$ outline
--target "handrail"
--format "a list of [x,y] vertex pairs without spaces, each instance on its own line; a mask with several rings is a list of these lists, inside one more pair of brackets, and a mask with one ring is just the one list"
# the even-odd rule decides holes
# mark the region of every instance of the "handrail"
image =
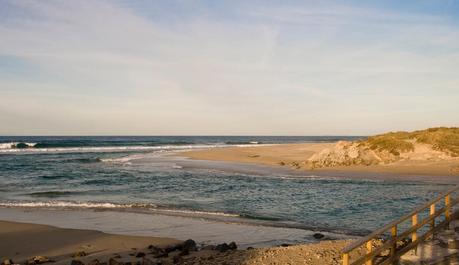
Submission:
[[[359,239],[345,247],[342,251],[343,253],[343,265],[350,265],[365,264],[372,265],[374,257],[386,250],[390,250],[390,256],[394,257],[402,255],[395,252],[406,252],[406,249],[400,250],[397,249],[397,242],[410,235],[412,236],[412,243],[408,244],[415,246],[428,234],[432,233],[440,225],[435,225],[435,219],[443,214],[445,215],[445,221],[440,224],[445,225],[449,223],[451,214],[450,211],[452,207],[459,202],[457,199],[451,200],[451,194],[455,192],[459,191],[459,186],[455,186],[433,199],[418,207],[409,213],[364,237]],[[365,245],[366,245],[367,253],[350,264],[350,252]],[[382,245],[373,249],[372,244],[372,240],[380,237],[387,232],[391,232],[391,239],[386,242]],[[411,218],[412,220],[412,226],[407,230],[399,234],[397,232],[397,226]],[[417,234],[417,230],[430,223],[431,224],[428,232],[418,238]],[[430,215],[419,222],[418,221],[418,214],[423,211],[429,208],[430,206]],[[435,204],[444,199],[445,206],[440,209],[435,209]],[[388,264],[386,261],[384,264]]]

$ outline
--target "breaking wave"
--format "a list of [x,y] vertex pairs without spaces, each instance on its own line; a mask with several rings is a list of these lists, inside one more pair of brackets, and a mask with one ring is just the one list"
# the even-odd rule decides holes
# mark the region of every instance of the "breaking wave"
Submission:
[[[79,208],[84,209],[126,209],[149,210],[158,213],[178,215],[199,216],[210,216],[233,217],[241,217],[237,214],[220,212],[206,211],[168,208],[162,206],[158,206],[154,204],[144,204],[140,203],[128,204],[121,204],[106,202],[86,202],[64,201],[45,201],[39,202],[23,201],[21,202],[0,202],[0,207],[17,208],[15,207],[24,208],[44,208],[75,209]],[[57,192],[44,192],[49,194],[59,193]],[[44,193],[40,193],[42,196]]]
[[6,143],[0,143],[0,151],[3,150],[18,149],[35,148],[35,147],[37,144],[37,143],[19,142],[10,142]]
[[[97,146],[87,147],[67,147],[45,148],[39,148],[38,144],[30,143],[0,143],[0,153],[35,153],[54,152],[67,153],[90,152],[112,152],[135,151],[168,151],[181,150],[198,149],[209,148],[226,147],[230,146],[239,147],[250,146],[254,144],[234,144],[230,145],[226,144],[206,145],[172,145],[150,146],[107,146],[101,147]],[[24,144],[28,147],[17,147],[17,144]]]

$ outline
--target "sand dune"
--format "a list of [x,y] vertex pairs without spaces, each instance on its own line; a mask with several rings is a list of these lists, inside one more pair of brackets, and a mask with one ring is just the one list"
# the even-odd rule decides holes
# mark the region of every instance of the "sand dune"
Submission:
[[334,172],[332,171],[384,173],[402,175],[454,176],[459,176],[459,158],[449,156],[420,144],[415,146],[415,150],[412,152],[402,153],[400,159],[387,163],[383,161],[380,163],[374,163],[370,165],[356,164],[314,167],[309,160],[315,155],[319,154],[325,150],[333,150],[338,143],[303,143],[301,144],[284,144],[265,146],[241,147],[233,147],[214,149],[196,150],[179,153],[178,155],[198,160],[227,161],[233,162],[248,163],[282,167],[291,169],[316,172]]

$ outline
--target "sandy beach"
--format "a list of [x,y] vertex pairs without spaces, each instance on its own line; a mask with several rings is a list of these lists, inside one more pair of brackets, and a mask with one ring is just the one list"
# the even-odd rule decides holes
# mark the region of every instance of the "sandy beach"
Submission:
[[459,158],[439,161],[419,158],[415,160],[403,160],[388,164],[366,166],[362,165],[342,166],[319,168],[313,169],[305,163],[311,156],[320,151],[327,148],[331,148],[337,143],[302,143],[300,144],[283,144],[260,146],[218,148],[188,151],[177,154],[191,159],[198,160],[225,161],[243,163],[265,165],[287,168],[311,173],[318,172],[327,172],[378,173],[397,175],[439,176],[459,176]]
[[184,251],[185,246],[182,241],[168,238],[131,236],[108,234],[93,230],[69,229],[58,228],[51,226],[14,222],[0,221],[0,257],[2,261],[10,258],[13,262],[23,264],[34,258],[42,261],[37,263],[47,263],[51,261],[55,264],[76,264],[80,261],[86,264],[101,264],[105,262],[112,264],[121,264],[121,262],[128,262],[144,264],[275,264],[309,264],[313,265],[326,264],[339,264],[340,258],[340,249],[350,242],[349,240],[323,241],[319,243],[268,248],[262,248],[243,250],[228,249],[211,250],[211,246],[203,247],[197,252],[192,245],[189,251]]
[[0,221],[0,256],[2,260],[11,259],[15,262],[23,264],[28,260],[36,256],[43,256],[55,261],[55,264],[69,264],[75,254],[87,262],[93,259],[106,259],[114,253],[124,254],[135,249],[143,249],[150,245],[163,247],[180,243],[178,240],[167,238],[132,236],[108,234],[93,230],[69,229],[59,228],[44,225],[12,222]]

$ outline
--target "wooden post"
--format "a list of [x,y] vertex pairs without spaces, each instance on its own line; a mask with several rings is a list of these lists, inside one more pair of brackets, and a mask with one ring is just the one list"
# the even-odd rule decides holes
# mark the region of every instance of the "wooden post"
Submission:
[[[366,253],[369,254],[372,252],[372,240],[368,240],[370,241],[367,241],[366,246]],[[373,264],[373,260],[371,257],[370,259],[366,261],[366,265],[371,265]]]
[[[412,227],[416,226],[418,222],[418,214],[414,214],[412,217]],[[414,232],[413,230],[412,237],[412,242],[415,242],[417,239],[417,230],[415,230]]]
[[[430,205],[430,216],[433,216],[435,213],[435,203],[434,203]],[[435,227],[435,218],[431,221],[430,228],[432,231]]]
[[343,265],[349,265],[349,253],[343,253]]
[[391,228],[391,236],[394,241],[392,247],[391,246],[391,251],[390,255],[393,256],[395,255],[397,246],[397,225],[396,225]]
[[447,222],[449,222],[451,218],[450,213],[451,202],[450,201],[450,195],[446,195],[445,198],[445,220],[446,218]]

